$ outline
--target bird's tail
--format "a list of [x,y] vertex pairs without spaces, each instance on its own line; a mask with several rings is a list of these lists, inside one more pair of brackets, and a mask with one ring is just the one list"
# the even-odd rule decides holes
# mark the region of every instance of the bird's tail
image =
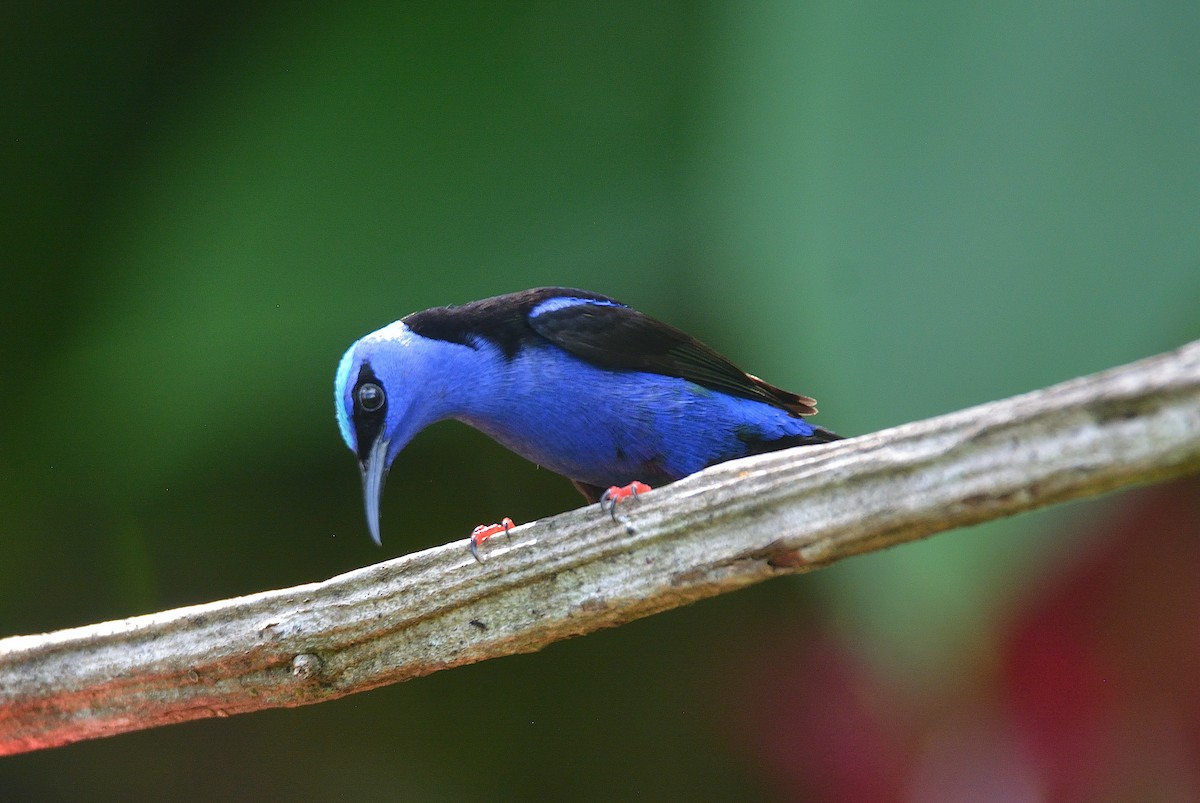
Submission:
[[828,429],[818,426],[813,426],[813,435],[809,436],[796,445],[812,445],[831,442],[844,439],[844,437],[839,435]]
[[748,455],[766,453],[800,446],[817,445],[841,440],[845,438],[825,428],[813,425],[812,428],[813,432],[809,435],[790,435],[773,441],[759,441],[749,444],[750,448]]

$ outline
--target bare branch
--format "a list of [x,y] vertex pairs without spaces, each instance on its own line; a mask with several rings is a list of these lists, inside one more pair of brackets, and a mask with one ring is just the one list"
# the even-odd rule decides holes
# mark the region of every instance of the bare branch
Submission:
[[0,755],[193,719],[318,702],[483,659],[540,649],[551,642],[614,625],[773,577],[810,569],[952,528],[1200,469],[1200,345],[1198,341],[1170,353],[1036,392],[827,446],[808,447],[722,464],[622,506],[616,524],[593,506],[513,529],[511,544],[493,538],[478,565],[460,541],[348,573],[327,581],[46,634],[0,639]]

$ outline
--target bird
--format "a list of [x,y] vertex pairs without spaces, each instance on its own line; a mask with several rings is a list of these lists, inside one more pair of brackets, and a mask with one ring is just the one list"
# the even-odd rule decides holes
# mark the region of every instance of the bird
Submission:
[[[791,447],[839,441],[840,436],[805,419],[817,412],[815,399],[768,384],[693,337],[604,294],[563,287],[543,287],[412,313],[355,341],[340,359],[335,376],[336,416],[342,438],[359,460],[369,535],[380,546],[380,503],[386,477],[397,456],[422,429],[449,418],[472,426],[523,458],[571,480],[589,503],[610,504],[614,519],[616,502],[732,459]],[[487,538],[513,526],[507,517],[499,524],[478,527],[470,540],[472,555]]]

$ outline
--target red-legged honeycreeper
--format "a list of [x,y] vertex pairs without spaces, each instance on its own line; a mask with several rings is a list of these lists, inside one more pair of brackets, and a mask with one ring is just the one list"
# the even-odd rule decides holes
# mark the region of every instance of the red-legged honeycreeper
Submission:
[[553,287],[535,289],[414,313],[356,341],[340,360],[335,379],[337,418],[343,439],[359,458],[370,536],[380,544],[380,498],[387,472],[397,455],[419,431],[440,420],[456,419],[476,428],[526,459],[570,479],[591,503],[600,499],[605,488],[641,481],[657,487],[726,460],[788,447],[829,442],[840,437],[803,419],[817,412],[814,399],[785,391],[742,371],[717,352],[684,333],[606,296],[582,290]]

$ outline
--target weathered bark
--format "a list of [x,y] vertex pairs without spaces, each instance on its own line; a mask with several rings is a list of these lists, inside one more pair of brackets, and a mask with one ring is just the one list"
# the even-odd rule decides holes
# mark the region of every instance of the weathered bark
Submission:
[[551,642],[624,622],[783,574],[800,572],[960,526],[1200,469],[1200,340],[1173,352],[1039,391],[833,444],[792,450],[726,463],[622,505],[617,523],[591,507],[523,526],[485,546],[483,564],[476,563],[459,541],[307,585],[51,633],[0,639],[0,755],[199,718],[313,703],[483,659],[540,649]]

